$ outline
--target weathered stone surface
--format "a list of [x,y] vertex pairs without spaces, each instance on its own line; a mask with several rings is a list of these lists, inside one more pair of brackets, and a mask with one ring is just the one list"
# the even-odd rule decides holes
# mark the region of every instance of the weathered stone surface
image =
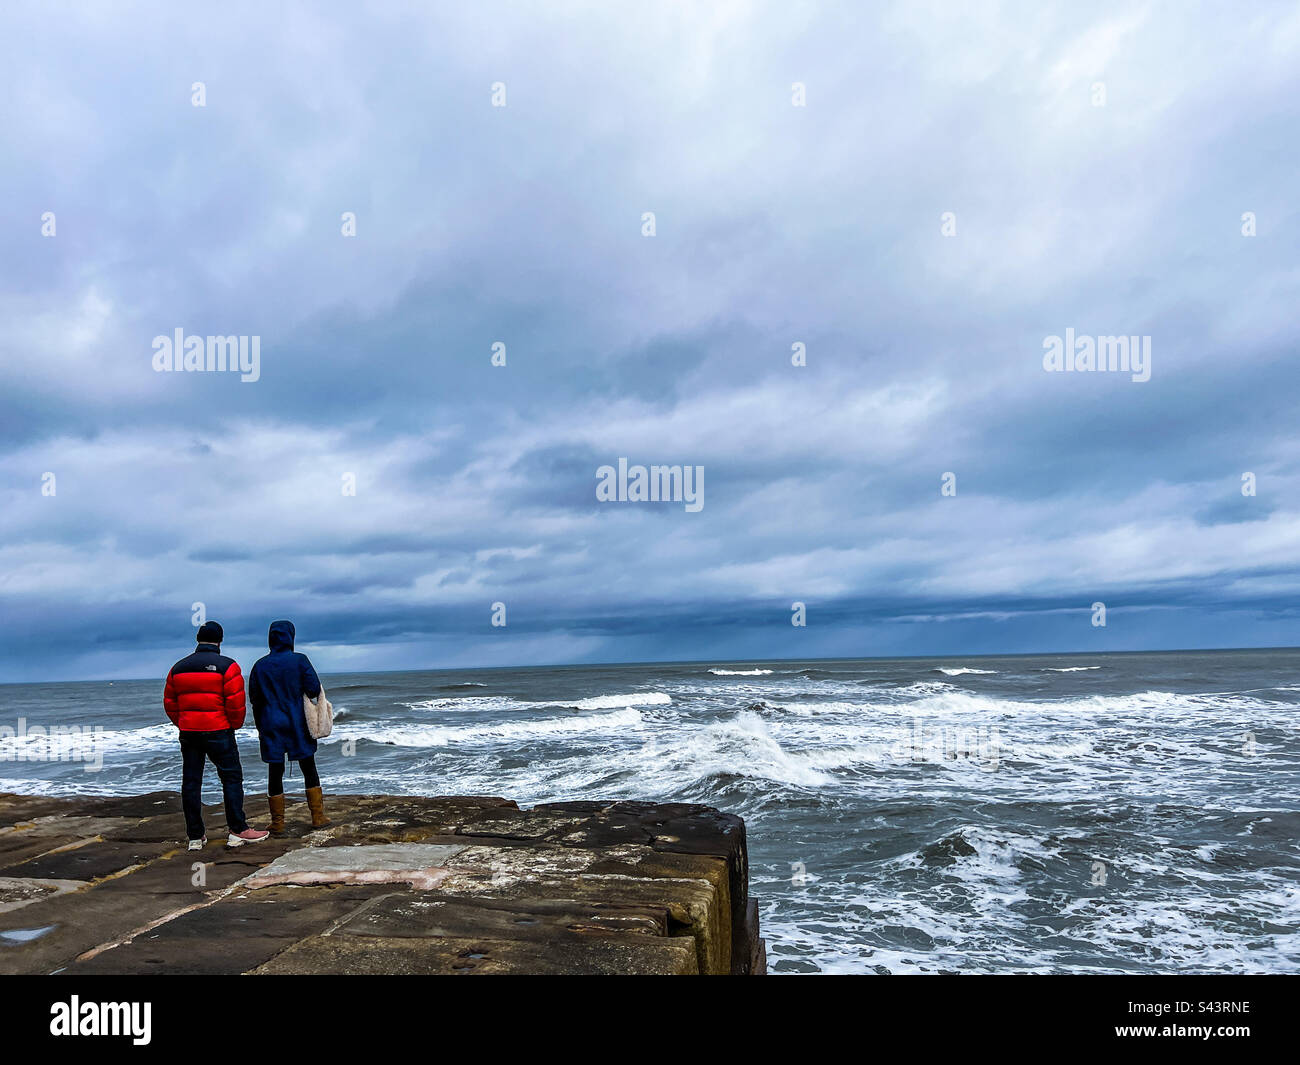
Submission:
[[366,906],[340,924],[335,934],[404,938],[415,937],[450,938],[482,937],[498,939],[541,941],[634,934],[662,937],[668,935],[668,914],[664,907],[562,899],[469,899],[429,892],[386,896]]
[[[181,797],[178,792],[165,791],[148,793],[136,796],[116,796],[100,797],[89,801],[79,798],[74,800],[82,810],[89,815],[103,817],[138,818],[154,817],[167,814],[182,815]],[[209,806],[208,810],[219,810],[221,806]]]
[[39,900],[67,891],[78,890],[87,885],[77,881],[47,880],[28,878],[0,877],[0,913],[8,912],[22,907]]
[[0,875],[7,875],[9,870],[30,860],[62,848],[82,846],[96,837],[81,839],[74,836],[58,836],[54,837],[33,835],[25,832],[14,832],[0,837]]
[[48,973],[68,965],[83,953],[128,934],[171,913],[178,913],[188,901],[172,896],[103,892],[88,885],[87,889],[37,901],[19,909],[0,914],[0,944],[8,934],[20,934],[40,927],[50,930],[34,940],[0,947],[0,974]]
[[85,816],[67,816],[55,814],[46,814],[7,825],[0,830],[0,839],[18,839],[41,840],[57,837],[69,837],[80,839],[102,836],[126,829],[139,823],[139,819]]
[[4,870],[7,876],[62,879],[93,880],[121,873],[128,869],[146,864],[176,846],[173,842],[166,850],[161,844],[152,845],[117,841],[96,841],[76,848],[49,852],[17,864],[7,866]]
[[[743,821],[705,806],[679,804],[575,802],[521,810],[511,801],[494,797],[328,796],[332,826],[312,831],[304,804],[289,802],[285,835],[234,850],[221,846],[220,808],[206,810],[213,842],[199,852],[186,852],[178,795],[166,792],[123,798],[40,798],[0,795],[0,973],[312,973],[757,973],[766,970],[756,904],[749,897]],[[245,806],[256,825],[266,799],[250,795]]]
[[694,948],[687,938],[594,939],[581,942],[540,942],[478,938],[421,939],[342,936],[335,935],[304,940],[253,971],[254,975],[333,973],[344,975],[469,975],[473,974],[594,975],[692,975],[698,973]]
[[759,936],[759,915],[757,901],[750,899],[747,907],[743,939],[748,949],[748,957],[745,972],[750,975],[767,975],[765,941]]
[[239,975],[260,966],[304,938],[321,933],[390,888],[326,887],[310,888],[271,888],[225,899],[218,904],[193,909],[120,945],[75,962],[64,971],[70,974],[124,974],[157,973]]
[[[606,804],[588,801],[542,804],[532,811],[519,811],[516,834],[550,822],[552,831],[532,837],[567,846],[601,848],[626,842],[641,843],[660,851],[720,856],[728,862],[731,925],[737,937],[735,952],[737,974],[748,971],[748,960],[755,948],[749,937],[745,918],[748,901],[748,868],[744,821],[737,817],[700,804],[660,804],[628,801]],[[461,832],[486,835],[480,829],[490,824],[495,835],[510,836],[510,812],[496,810],[489,817],[462,827]]]
[[[33,820],[42,816],[67,814],[70,809],[67,798],[40,796],[32,796],[3,793],[0,797],[0,824],[7,826]],[[83,810],[78,808],[79,814]]]
[[456,832],[464,835],[521,840],[540,840],[555,836],[575,828],[587,818],[580,816],[569,816],[537,810],[497,809],[484,812],[478,816],[465,820],[457,827]]

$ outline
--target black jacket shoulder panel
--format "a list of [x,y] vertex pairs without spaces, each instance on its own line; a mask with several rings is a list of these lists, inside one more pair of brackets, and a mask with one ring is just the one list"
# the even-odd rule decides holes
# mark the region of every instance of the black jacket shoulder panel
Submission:
[[230,658],[217,652],[207,651],[197,651],[177,662],[172,668],[171,674],[202,672],[214,672],[223,675],[235,661]]

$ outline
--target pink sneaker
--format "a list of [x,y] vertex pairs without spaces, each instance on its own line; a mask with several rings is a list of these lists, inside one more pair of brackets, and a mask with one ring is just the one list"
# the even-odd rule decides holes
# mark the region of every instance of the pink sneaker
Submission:
[[269,837],[269,831],[259,831],[250,827],[240,833],[229,833],[226,846],[233,848],[252,843],[263,841]]

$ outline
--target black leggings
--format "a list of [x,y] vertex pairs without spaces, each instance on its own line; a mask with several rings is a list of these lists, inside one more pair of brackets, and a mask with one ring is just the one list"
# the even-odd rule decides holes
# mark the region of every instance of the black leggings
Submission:
[[[268,796],[274,796],[283,794],[284,790],[283,784],[286,762],[279,763],[269,763]],[[304,787],[309,788],[320,787],[320,780],[313,757],[307,757],[297,762],[303,775]]]

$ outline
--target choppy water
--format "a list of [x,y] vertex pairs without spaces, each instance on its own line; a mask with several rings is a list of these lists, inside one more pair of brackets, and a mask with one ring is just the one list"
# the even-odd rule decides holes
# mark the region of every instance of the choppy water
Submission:
[[[580,797],[702,801],[743,815],[748,823],[753,893],[759,898],[772,971],[1260,972],[1300,970],[1300,710],[1300,650],[1203,653],[656,665],[333,675],[318,661],[340,720],[318,759],[327,790],[408,793],[489,793],[532,804]],[[161,715],[161,681],[0,686],[0,724],[102,725],[104,768],[87,774],[80,763],[14,760],[49,750],[47,740],[0,735],[0,791],[124,793],[180,786],[174,731]],[[240,734],[250,791],[264,786],[252,724]]]

